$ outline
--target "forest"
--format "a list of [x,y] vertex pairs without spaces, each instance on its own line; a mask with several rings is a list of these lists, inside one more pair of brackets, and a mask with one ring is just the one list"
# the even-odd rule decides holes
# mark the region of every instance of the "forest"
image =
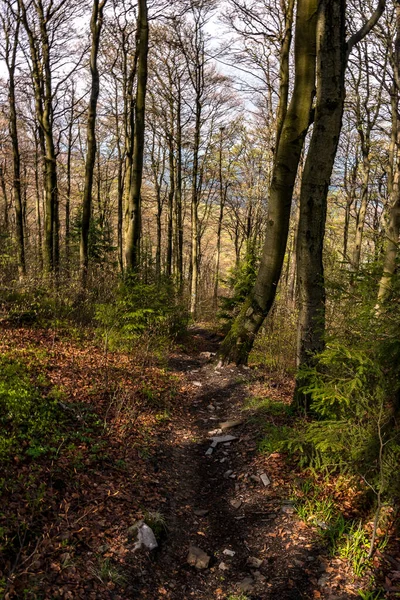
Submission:
[[400,0],[0,0],[0,593],[0,598],[30,600],[77,599],[209,600],[394,599],[400,597],[400,67]]

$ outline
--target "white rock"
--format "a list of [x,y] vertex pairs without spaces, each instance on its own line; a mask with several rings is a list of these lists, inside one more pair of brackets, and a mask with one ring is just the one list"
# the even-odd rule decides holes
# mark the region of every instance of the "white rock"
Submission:
[[219,565],[219,569],[223,571],[225,571],[229,569],[229,567],[226,563],[222,562]]
[[266,473],[262,473],[260,476],[260,478],[262,482],[265,487],[269,486],[271,483],[270,479],[269,478]]
[[234,436],[230,435],[226,435],[224,436],[214,436],[211,438],[213,442],[215,442],[216,444],[225,443],[223,444],[233,441],[237,440],[238,438]]
[[235,556],[235,551],[229,549],[225,549],[223,552],[224,555],[232,557]]
[[194,380],[193,385],[197,387],[202,387],[202,383],[197,381],[195,381]]
[[158,543],[157,542],[154,534],[151,528],[146,524],[146,523],[142,522],[137,525],[137,540],[134,546],[133,550],[135,551],[144,548],[151,551],[158,547]]

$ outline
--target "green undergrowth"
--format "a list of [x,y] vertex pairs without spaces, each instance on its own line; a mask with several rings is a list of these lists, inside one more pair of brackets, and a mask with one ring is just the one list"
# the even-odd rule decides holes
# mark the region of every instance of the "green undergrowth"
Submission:
[[[308,475],[292,498],[299,518],[316,529],[330,553],[348,561],[356,577],[361,577],[373,566],[372,558],[376,550],[383,551],[388,540],[382,532],[387,531],[392,512],[390,508],[398,494],[399,484],[397,464],[399,460],[399,439],[387,398],[384,375],[376,364],[364,353],[336,346],[327,349],[316,366],[307,373],[307,392],[311,397],[311,416],[300,415],[285,403],[257,397],[247,400],[244,408],[252,413],[251,418],[259,427],[258,450],[267,455],[276,452],[284,453],[289,460],[297,463],[299,472]],[[357,490],[357,498],[360,505],[356,512],[343,511],[343,506],[349,502],[348,490],[355,486]],[[336,489],[332,490],[332,482],[342,482],[336,484]],[[355,501],[350,495],[350,505]]]
[[58,445],[62,439],[62,432],[66,423],[66,416],[60,405],[63,395],[61,391],[56,388],[46,389],[45,380],[39,378],[33,381],[25,365],[21,362],[3,354],[0,358],[0,370],[2,374],[0,382],[0,421],[1,425],[0,438],[0,458],[4,460],[23,455],[35,458],[48,453],[56,453]]
[[178,300],[174,286],[168,282],[161,284],[145,284],[138,281],[134,278],[127,278],[119,284],[111,301],[97,304],[95,310],[95,319],[98,331],[103,339],[106,348],[128,351],[138,344],[147,352],[162,354],[171,345],[171,341],[184,334],[188,323],[188,316],[187,312]]
[[[298,517],[307,524],[315,528],[332,556],[337,556],[348,561],[351,566],[355,576],[362,577],[367,570],[372,567],[371,550],[371,531],[367,529],[361,518],[350,517],[341,512],[340,504],[333,495],[329,495],[323,485],[316,483],[314,479],[310,478],[303,481],[293,491],[292,498]],[[379,536],[374,549],[383,552],[388,540],[387,536]],[[350,487],[352,482],[348,480],[346,484]],[[347,480],[338,480],[343,485]]]

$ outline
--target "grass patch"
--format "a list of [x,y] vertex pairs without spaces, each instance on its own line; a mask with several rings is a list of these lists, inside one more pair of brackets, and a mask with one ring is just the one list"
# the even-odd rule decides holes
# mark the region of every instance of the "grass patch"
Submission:
[[269,398],[263,397],[253,397],[246,399],[245,404],[243,410],[248,411],[252,411],[262,415],[262,416],[267,415],[279,417],[289,416],[293,414],[291,407],[287,404],[283,402],[273,400]]
[[287,450],[288,441],[296,436],[296,432],[293,428],[284,425],[280,426],[276,426],[270,423],[266,423],[263,428],[263,438],[258,443],[258,449],[261,454],[269,454],[282,451]]

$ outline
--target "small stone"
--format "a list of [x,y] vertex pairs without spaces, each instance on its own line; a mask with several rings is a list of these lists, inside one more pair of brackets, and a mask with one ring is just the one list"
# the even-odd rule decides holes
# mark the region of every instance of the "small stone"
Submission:
[[225,549],[223,552],[224,555],[232,557],[235,556],[235,551],[229,549]]
[[222,431],[219,427],[218,429],[215,429],[208,432],[208,435],[211,436],[217,436],[222,433]]
[[230,435],[227,435],[223,436],[214,436],[211,438],[213,442],[214,442],[217,444],[223,443],[224,444],[237,440],[238,438],[234,436]]
[[253,481],[257,483],[261,482],[260,481],[260,477],[256,475],[252,475],[251,474],[250,479]]
[[212,455],[213,451],[213,447],[209,447],[205,454],[207,456],[208,456]]
[[201,517],[202,517],[206,516],[209,512],[209,510],[203,509],[194,509],[193,512],[196,516]]
[[197,381],[195,381],[194,380],[193,385],[197,387],[202,387],[202,383]]
[[228,459],[229,458],[225,457],[221,459],[220,462],[220,463],[224,463],[228,461]]
[[252,568],[259,569],[263,563],[263,560],[255,557],[248,557],[247,561],[246,562],[247,565]]
[[228,470],[224,473],[223,477],[224,475],[224,478],[228,479],[233,473],[233,470]]
[[194,546],[190,546],[187,559],[188,564],[192,565],[198,569],[207,569],[209,565],[210,560],[210,556],[207,555],[204,551],[199,548]]
[[270,479],[269,478],[266,473],[262,473],[260,476],[260,478],[262,482],[265,487],[269,486],[271,483]]
[[322,576],[321,576],[318,581],[317,584],[319,587],[325,587],[327,584],[329,577],[330,576],[326,574]]
[[214,405],[211,404],[207,406],[208,410],[213,411],[215,411],[216,410]]
[[209,360],[216,354],[212,352],[204,351],[206,352],[201,352],[199,356],[202,358],[208,359]]
[[295,510],[293,506],[287,505],[283,506],[282,505],[281,511],[286,514],[294,514]]
[[252,571],[252,573],[255,579],[260,583],[262,583],[266,581],[266,577],[259,571],[255,570],[256,571]]
[[242,500],[238,499],[234,499],[230,501],[231,506],[236,509],[236,510],[240,508],[242,504]]
[[220,563],[218,568],[223,571],[225,571],[229,569],[229,567],[226,563],[222,562]]
[[221,422],[219,425],[220,429],[224,431],[225,430],[233,428],[243,424],[243,420],[228,420],[224,422]]
[[251,592],[253,588],[254,582],[253,578],[251,577],[247,577],[241,581],[238,585],[239,592],[240,591],[245,593],[247,592]]

